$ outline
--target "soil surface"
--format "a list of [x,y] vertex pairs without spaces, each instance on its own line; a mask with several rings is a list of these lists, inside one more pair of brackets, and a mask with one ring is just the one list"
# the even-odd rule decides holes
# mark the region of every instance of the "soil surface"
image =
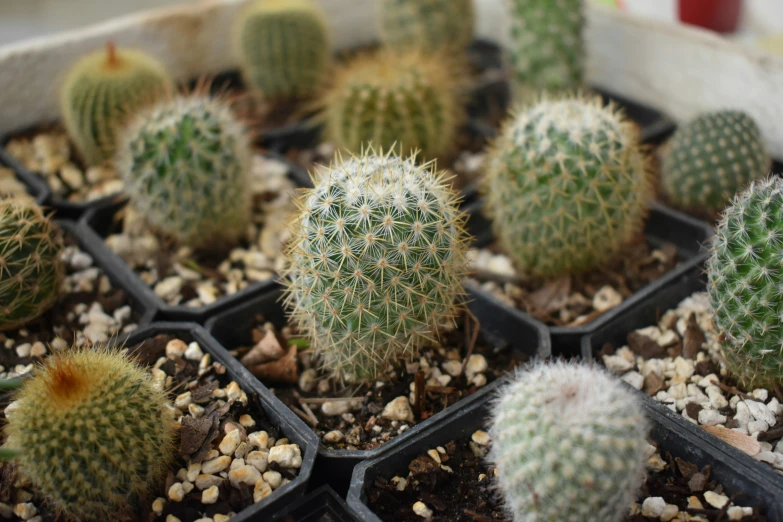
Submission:
[[287,327],[277,334],[258,317],[252,335],[256,348],[253,353],[261,351],[278,353],[278,359],[271,358],[263,364],[248,364],[251,346],[242,347],[232,352],[289,407],[317,432],[324,445],[335,449],[368,450],[377,447],[492,382],[526,361],[527,357],[512,352],[507,344],[494,346],[475,333],[474,322],[460,321],[457,327],[443,330],[440,344],[427,346],[421,350],[419,359],[404,365],[389,373],[389,380],[359,387],[342,387],[318,369],[307,349],[307,340],[298,338],[295,329]]
[[[236,487],[223,477],[224,473],[213,475],[220,488],[218,496],[212,504],[202,503],[202,488],[193,485],[202,463],[219,455],[218,448],[225,435],[236,429],[241,431],[242,440],[247,441],[250,434],[263,430],[268,438],[263,447],[251,449],[265,451],[273,446],[288,443],[263,414],[255,395],[248,395],[231,382],[223,365],[214,361],[186,336],[159,335],[129,349],[138,362],[161,375],[175,405],[180,401],[183,393],[189,393],[190,403],[184,413],[180,411],[179,449],[178,456],[165,480],[129,522],[147,522],[155,519],[166,520],[170,514],[182,522],[191,522],[205,517],[224,522],[232,515],[253,504],[256,492],[252,486],[241,483]],[[9,462],[0,465],[0,509],[13,508],[24,502],[32,503],[42,522],[55,522],[58,517],[23,476],[15,464]],[[269,490],[265,496],[278,487],[282,487],[297,475],[299,469],[281,467],[277,462],[269,461],[267,471],[278,474],[279,484]],[[176,484],[185,485],[189,490],[179,502],[170,495]],[[173,353],[171,342],[177,343],[184,349]],[[23,519],[15,514],[7,518],[18,521]]]
[[470,254],[475,272],[473,276],[484,288],[509,304],[522,310],[546,324],[556,326],[579,326],[589,323],[604,313],[617,306],[632,295],[673,269],[679,261],[677,246],[667,243],[658,248],[653,248],[646,242],[638,242],[625,250],[614,263],[581,275],[569,275],[553,280],[523,279],[518,276],[511,262],[496,244],[487,249],[473,250]]
[[[385,522],[420,522],[424,519],[414,512],[414,504],[420,502],[433,513],[431,522],[511,522],[506,517],[493,480],[494,470],[483,458],[488,448],[466,439],[449,442],[441,447],[422,454],[408,464],[408,473],[389,479],[377,477],[368,492],[368,506]],[[662,456],[657,453],[651,458],[655,468],[649,470],[637,503],[629,507],[628,522],[646,522],[661,519],[657,517],[646,517],[641,514],[641,504],[647,497],[662,497],[666,503],[677,506],[681,513],[701,517],[680,520],[726,521],[730,503],[723,509],[713,508],[705,499],[704,492],[723,493],[722,486],[710,478],[710,467],[699,470],[697,466],[673,457],[667,453]],[[766,518],[754,511],[752,515],[730,519],[748,522],[766,522]],[[437,452],[440,464],[431,456],[432,451]]]

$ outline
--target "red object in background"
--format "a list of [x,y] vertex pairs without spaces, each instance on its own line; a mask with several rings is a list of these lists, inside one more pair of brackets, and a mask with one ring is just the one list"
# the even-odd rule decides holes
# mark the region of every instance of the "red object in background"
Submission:
[[742,0],[679,0],[679,19],[684,23],[701,27],[722,33],[730,33],[735,31],[737,27],[742,6]]

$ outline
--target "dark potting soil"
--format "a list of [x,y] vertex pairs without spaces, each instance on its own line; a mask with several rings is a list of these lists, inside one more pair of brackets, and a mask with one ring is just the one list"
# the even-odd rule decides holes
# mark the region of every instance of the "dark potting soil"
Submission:
[[[31,355],[20,357],[15,348],[25,344],[43,343],[48,349],[49,343],[60,337],[69,347],[75,342],[77,332],[82,332],[86,325],[80,322],[81,313],[77,313],[77,309],[84,308],[83,313],[87,312],[94,302],[100,304],[105,314],[113,317],[116,311],[126,306],[131,307],[131,314],[125,325],[136,324],[141,320],[141,314],[123,290],[107,285],[102,285],[100,281],[107,276],[96,267],[98,275],[92,283],[93,289],[89,291],[80,290],[64,291],[50,309],[41,316],[18,329],[0,332],[0,365],[10,372],[18,365],[26,366],[36,361],[38,357]],[[76,247],[76,241],[65,233],[64,244],[68,247]],[[66,263],[66,277],[78,272]],[[13,345],[7,342],[13,339]]]
[[[253,487],[242,484],[237,488],[232,487],[226,479],[219,486],[219,496],[215,504],[202,504],[201,499],[201,490],[195,487],[179,502],[169,501],[167,493],[172,484],[180,480],[176,476],[180,469],[187,468],[188,462],[202,462],[210,450],[216,450],[229,424],[231,429],[238,427],[243,434],[251,431],[241,426],[238,420],[242,415],[249,414],[255,422],[252,431],[264,430],[276,441],[281,436],[277,428],[268,422],[258,404],[256,396],[248,394],[248,400],[245,405],[238,401],[220,403],[218,398],[212,395],[213,389],[227,387],[230,381],[224,366],[214,361],[204,370],[199,369],[200,361],[176,357],[169,358],[159,368],[166,373],[171,399],[187,390],[191,392],[194,403],[204,408],[203,414],[196,420],[185,412],[179,433],[178,454],[165,480],[138,509],[137,516],[126,520],[118,518],[116,522],[148,522],[156,519],[165,520],[168,515],[176,516],[181,522],[192,522],[204,516],[211,517],[217,514],[239,513],[243,509],[253,504]],[[44,522],[55,522],[59,520],[54,511],[45,503],[44,499],[23,480],[18,472],[18,466],[12,462],[0,463],[0,502],[12,506],[21,502],[32,502]],[[133,347],[129,347],[129,351],[140,364],[151,367],[162,357],[166,357],[166,346],[171,340],[191,341],[185,336],[159,335]],[[294,479],[295,474],[270,462],[268,470],[280,472],[284,479]],[[166,499],[161,514],[151,511],[151,502],[158,497]],[[18,521],[22,520],[14,515],[11,520]],[[5,403],[10,398],[5,396]]]
[[[399,473],[407,482],[403,490],[397,490],[400,483],[378,476],[368,490],[368,506],[383,522],[421,522],[422,517],[413,512],[415,502],[422,502],[434,513],[431,522],[511,522],[506,518],[494,479],[494,469],[483,458],[487,448],[468,440],[450,441],[437,449],[440,465],[427,453],[422,454],[408,464],[407,473]],[[661,497],[669,504],[675,505],[683,512],[704,517],[710,522],[726,521],[729,503],[722,509],[713,509],[704,498],[703,493],[709,490],[722,495],[722,486],[710,479],[710,466],[700,469],[695,465],[673,457],[668,453],[663,456],[667,466],[660,472],[648,471],[647,479],[638,497],[638,503],[649,497]],[[626,522],[647,522],[660,519],[629,513]],[[742,518],[743,522],[766,522],[766,518],[754,510],[753,515]],[[688,509],[688,497],[696,497],[705,509]],[[735,503],[742,505],[741,497]],[[445,464],[451,471],[442,468]]]
[[[580,326],[592,321],[675,267],[678,262],[678,252],[675,244],[667,243],[654,250],[647,241],[634,243],[618,256],[615,262],[584,274],[564,276],[554,280],[526,279],[501,276],[482,270],[473,275],[485,288],[544,323],[555,326]],[[488,249],[493,254],[503,254],[502,250],[495,244]]]
[[[457,328],[442,333],[440,344],[425,347],[415,361],[399,366],[390,376],[389,380],[356,387],[343,387],[331,381],[320,371],[307,350],[305,340],[297,338],[296,330],[288,326],[278,336],[273,332],[263,332],[264,318],[259,316],[252,333],[253,341],[257,343],[278,343],[278,352],[287,354],[278,360],[254,366],[248,365],[249,369],[318,434],[323,444],[334,449],[368,450],[380,446],[420,422],[443,410],[526,362],[527,358],[512,351],[507,344],[497,346],[487,343],[476,330],[472,322],[460,321]],[[482,386],[469,382],[463,371],[459,376],[450,378],[446,384],[432,381],[432,369],[436,368],[443,375],[448,375],[441,365],[448,361],[464,361],[469,351],[473,356],[482,356],[487,363]],[[413,422],[392,420],[382,417],[382,412],[388,403],[399,397],[408,397],[413,414]],[[348,398],[353,405],[345,413],[328,415],[323,411],[324,403],[344,403]],[[248,346],[233,350],[233,354],[241,360],[252,347]],[[310,372],[309,385],[302,387],[302,372]],[[424,393],[414,393],[414,401],[409,400],[412,389],[424,390]],[[469,349],[475,334],[474,349]]]

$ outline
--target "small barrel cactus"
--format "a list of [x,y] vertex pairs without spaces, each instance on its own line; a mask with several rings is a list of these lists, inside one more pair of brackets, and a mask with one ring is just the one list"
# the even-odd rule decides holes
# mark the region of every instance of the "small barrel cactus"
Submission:
[[266,99],[307,97],[320,87],[331,60],[331,46],[329,32],[322,9],[311,0],[256,0],[241,12],[235,27],[236,40],[235,47],[246,81]]
[[518,111],[507,123],[495,143],[489,156],[486,177],[482,186],[486,194],[486,208],[492,219],[496,238],[524,275],[550,277],[589,270],[612,258],[637,237],[642,229],[654,191],[648,159],[638,141],[638,133],[619,108],[612,106],[603,107],[600,98],[567,97],[552,101],[544,100]]
[[677,129],[662,157],[661,179],[663,189],[670,201],[676,206],[688,209],[722,210],[735,194],[746,187],[749,182],[767,175],[771,166],[771,159],[758,126],[751,117],[740,111],[721,111],[701,115]]
[[506,0],[510,3],[511,15],[511,31],[510,56],[517,83],[538,90],[569,90],[581,88],[583,82],[584,62],[584,52],[582,34],[584,25],[583,0]]
[[472,40],[474,29],[474,13],[473,0],[381,0],[379,7],[380,11],[380,27],[381,39],[387,46],[397,49],[415,48],[425,52],[444,50],[461,50],[468,46]]
[[69,350],[49,357],[23,385],[16,395],[8,416],[6,448],[18,451],[16,458],[24,473],[52,504],[57,511],[77,520],[118,520],[120,514],[129,513],[165,475],[174,449],[174,420],[164,391],[155,387],[150,373],[118,352],[99,347]]
[[56,226],[33,201],[14,198],[0,199],[0,331],[15,329],[37,318],[51,307],[57,299],[64,274],[64,267],[60,257],[63,246],[61,234]]
[[724,338],[722,346],[723,358],[727,368],[747,389],[772,386],[783,381],[783,356],[781,352],[780,322],[783,315],[783,271],[781,265],[783,258],[783,180],[774,177],[752,182],[749,188],[737,196],[724,213],[713,240],[713,251],[707,265],[709,295],[713,308],[715,325]]
[[515,380],[504,389],[493,407],[490,434],[493,443],[489,458],[497,468],[499,484],[509,516],[516,522],[572,521],[587,522],[618,522],[624,520],[645,476],[647,424],[639,399],[617,379],[597,367],[564,362],[550,363],[543,362],[517,373]]
[[436,172],[431,164],[417,166],[413,159],[375,153],[370,149],[360,156],[337,160],[314,181],[315,187],[305,192],[299,202],[299,215],[293,227],[289,255],[287,301],[292,308],[291,317],[311,339],[313,347],[326,370],[341,380],[358,382],[376,379],[388,366],[404,356],[413,356],[424,341],[437,336],[439,324],[454,318],[462,307],[462,281],[466,273],[464,216],[459,212],[457,197],[441,173]]
[[61,91],[60,104],[63,124],[88,165],[94,165],[113,158],[116,133],[128,117],[145,104],[150,103],[172,88],[172,82],[162,64],[142,52],[126,49],[116,49],[110,42],[106,51],[98,51],[87,55],[73,65],[64,81]]
[[461,73],[449,66],[449,60],[412,51],[400,53],[387,51],[377,55],[365,55],[353,60],[338,71],[334,82],[321,99],[327,134],[336,145],[356,155],[367,145],[388,150],[395,148],[406,154],[419,150],[425,158],[432,159],[448,152],[453,146],[459,126],[464,116],[459,95]]
[[249,138],[244,125],[235,118],[229,105],[221,100],[200,95],[176,97],[156,104],[139,113],[118,138],[118,153],[116,165],[134,205],[152,227],[184,244],[196,247],[222,245],[229,246],[246,232],[250,216],[250,199],[247,185],[252,156]]

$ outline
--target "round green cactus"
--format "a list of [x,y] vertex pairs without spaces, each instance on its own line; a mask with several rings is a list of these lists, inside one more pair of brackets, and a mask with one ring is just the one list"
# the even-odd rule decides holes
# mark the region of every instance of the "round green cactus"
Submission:
[[141,112],[123,132],[118,142],[117,170],[121,175],[134,205],[152,227],[184,244],[196,247],[222,245],[230,245],[246,232],[250,214],[250,194],[247,188],[252,155],[249,138],[244,125],[235,118],[229,105],[218,99],[197,95],[179,97],[161,102]]
[[538,90],[569,90],[581,88],[583,81],[585,55],[582,37],[582,33],[584,25],[583,0],[551,0],[544,2],[540,0],[507,0],[510,2],[511,26],[510,56],[517,83]]
[[486,210],[492,218],[495,235],[520,272],[526,275],[547,277],[590,270],[611,259],[640,234],[648,211],[648,205],[654,196],[654,188],[647,159],[638,140],[638,131],[615,106],[604,107],[599,97],[567,97],[552,101],[544,100],[518,111],[507,123],[494,144],[489,156],[486,176],[482,187],[486,194]]
[[463,120],[464,114],[458,92],[461,79],[460,73],[449,65],[450,61],[438,56],[421,54],[416,51],[397,52],[387,51],[376,55],[366,55],[355,59],[339,70],[332,85],[323,96],[320,103],[328,137],[339,147],[357,155],[367,145],[391,150],[398,148],[404,154],[420,151],[425,158],[433,159],[445,154],[453,148],[459,126]]
[[165,475],[174,449],[174,424],[166,393],[153,385],[151,374],[115,351],[99,347],[69,350],[49,357],[23,385],[8,416],[6,447],[18,452],[15,458],[25,474],[60,513],[79,520],[117,520],[119,514],[128,514]]
[[331,44],[325,16],[320,8],[311,0],[257,0],[242,11],[235,27],[236,40],[235,47],[246,81],[265,98],[271,99],[305,97],[320,89],[331,59]]
[[64,267],[60,258],[63,245],[60,231],[35,203],[26,199],[8,198],[0,200],[0,331],[15,329],[37,318],[51,307],[57,299],[64,273]]
[[771,166],[771,159],[758,126],[751,117],[740,111],[721,111],[701,115],[682,126],[675,132],[662,157],[661,179],[663,189],[669,199],[675,206],[692,209],[722,210],[736,193],[746,187],[749,182],[767,175]]
[[389,365],[406,356],[414,356],[422,343],[437,336],[438,325],[455,317],[462,308],[462,281],[466,273],[464,216],[459,212],[457,197],[441,173],[436,172],[431,164],[417,166],[413,157],[404,159],[390,155],[377,155],[371,150],[360,156],[338,160],[314,182],[315,187],[305,192],[299,201],[299,215],[293,227],[289,255],[287,299],[292,318],[311,339],[313,348],[327,371],[348,382],[375,380]]
[[473,0],[381,0],[379,7],[381,40],[389,47],[397,49],[406,49],[413,48],[428,52],[443,50],[461,50],[468,46],[473,39],[474,25],[474,13]]
[[497,467],[499,484],[509,516],[516,522],[563,521],[594,522],[618,522],[624,520],[644,478],[647,425],[639,399],[617,379],[596,367],[571,363],[540,363],[528,370],[519,371],[514,381],[504,389],[493,407],[490,436],[493,443],[489,458]]
[[709,296],[714,310],[714,323],[723,337],[723,356],[727,369],[748,389],[759,387],[770,387],[783,380],[783,360],[780,331],[783,314],[783,272],[780,267],[783,256],[783,180],[775,177],[752,182],[749,189],[739,194],[725,211],[714,236],[712,254],[707,264]]
[[153,101],[171,89],[173,84],[163,65],[151,57],[139,51],[115,48],[110,42],[106,51],[98,51],[85,56],[72,66],[65,79],[61,90],[60,105],[64,126],[86,162],[91,166],[112,158],[115,148],[116,133],[126,119],[142,106]]

